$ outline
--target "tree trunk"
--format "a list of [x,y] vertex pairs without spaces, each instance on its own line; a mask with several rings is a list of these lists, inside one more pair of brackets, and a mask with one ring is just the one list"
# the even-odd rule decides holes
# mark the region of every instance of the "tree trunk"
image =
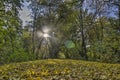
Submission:
[[79,20],[80,24],[79,28],[80,27],[81,28],[81,32],[82,42],[81,48],[82,46],[82,51],[83,57],[87,60],[88,59],[87,56],[86,52],[87,53],[85,38],[84,29],[83,18],[83,14],[82,16],[83,12],[82,9],[82,5],[84,1],[85,0],[82,0],[80,6],[80,13],[79,18],[80,22]]
[[32,37],[33,47],[33,54],[35,54],[35,37],[36,25],[37,27],[36,22],[37,16],[37,12],[38,8],[37,10],[38,6],[37,1],[35,3],[36,8],[35,6],[34,16],[33,29]]
[[[118,8],[118,9],[119,21],[119,32],[120,30],[120,4],[119,5]],[[120,3],[120,0],[119,1],[119,3]]]
[[35,20],[36,22],[35,18],[34,21],[33,30],[32,37],[33,49],[33,55],[35,52]]

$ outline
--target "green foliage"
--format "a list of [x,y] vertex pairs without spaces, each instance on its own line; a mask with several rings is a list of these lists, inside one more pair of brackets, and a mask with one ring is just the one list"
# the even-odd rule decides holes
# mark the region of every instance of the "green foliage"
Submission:
[[[81,0],[31,0],[27,0],[28,2],[31,1],[30,4],[29,8],[31,8],[32,12],[33,22],[29,23],[31,24],[23,27],[25,28],[23,29],[20,18],[18,13],[24,0],[1,0],[0,3],[0,56],[1,56],[0,60],[0,64],[3,64],[11,62],[19,62],[24,61],[33,60],[38,57],[43,58],[43,57],[46,52],[48,57],[48,52],[51,59],[52,58],[61,58],[82,59],[86,59],[96,61],[114,63],[119,63],[120,61],[120,34],[119,21],[120,19],[107,17],[103,14],[106,14],[108,10],[104,7],[113,7],[115,4],[113,6],[107,5],[112,3],[105,3],[104,1],[98,0],[87,0],[89,1]],[[42,32],[43,25],[44,26],[50,27],[50,31],[47,33],[51,36],[49,41],[50,41],[48,48],[41,48],[42,42],[40,41],[44,40],[36,35],[38,30]],[[89,6],[83,7],[84,3]],[[85,46],[90,45],[90,48]],[[93,11],[92,13],[90,12]],[[66,41],[69,40],[71,41]]]
[[[15,54],[17,55],[19,54],[17,54],[21,48],[21,42],[20,44],[21,38],[20,36],[21,32],[21,22],[18,16],[18,10],[21,6],[21,1],[23,0],[3,0],[1,1],[0,2],[0,54],[1,58],[0,60],[0,64],[8,63],[10,62],[9,59],[11,55],[11,57],[14,56],[15,58]],[[21,53],[22,51],[22,50],[20,51]]]
[[90,62],[75,60],[61,60],[55,59],[53,60],[44,60],[27,62],[19,63],[15,63],[7,65],[1,66],[0,67],[0,79],[3,80],[10,80],[8,79],[17,80],[15,79],[22,80],[51,80],[55,79],[62,80],[60,79],[71,80],[69,79],[76,80],[107,80],[111,79],[112,80],[119,80],[120,78],[120,64],[110,64],[94,62]]
[[10,54],[9,58],[8,56],[8,61],[12,62],[16,62],[27,61],[29,60],[29,55],[27,53],[23,52],[16,52],[12,54]]
[[60,52],[59,51],[58,58],[63,59],[65,59],[65,57],[64,53]]

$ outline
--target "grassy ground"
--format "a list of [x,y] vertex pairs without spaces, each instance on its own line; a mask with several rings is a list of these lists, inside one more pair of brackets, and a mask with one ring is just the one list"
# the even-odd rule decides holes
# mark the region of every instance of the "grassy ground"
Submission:
[[91,62],[76,60],[67,60],[53,59],[50,59],[46,60],[42,60],[26,62],[18,63],[14,63],[7,65],[0,66],[0,80],[120,80],[120,64],[109,64],[105,63]]

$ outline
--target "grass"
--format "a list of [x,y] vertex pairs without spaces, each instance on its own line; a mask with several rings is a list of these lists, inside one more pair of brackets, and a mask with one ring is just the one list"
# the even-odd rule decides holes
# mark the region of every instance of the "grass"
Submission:
[[46,60],[41,60],[33,61],[18,63],[14,63],[6,65],[0,66],[0,80],[120,80],[120,64],[111,64],[95,62],[82,61],[78,60],[67,60],[53,59],[50,59]]

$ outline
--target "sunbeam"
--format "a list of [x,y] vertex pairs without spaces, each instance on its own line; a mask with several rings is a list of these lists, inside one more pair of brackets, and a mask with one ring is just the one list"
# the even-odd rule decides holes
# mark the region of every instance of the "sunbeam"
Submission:
[[53,30],[50,25],[49,27],[44,26],[41,28],[42,29],[36,32],[37,33],[36,36],[37,34],[39,44],[36,45],[39,46],[35,48],[37,48],[37,52],[36,50],[37,54],[42,55],[40,56],[44,59],[49,58],[51,54],[50,53],[50,49],[54,48],[54,46],[55,48],[58,42],[56,37],[56,33],[54,32],[54,28]]

